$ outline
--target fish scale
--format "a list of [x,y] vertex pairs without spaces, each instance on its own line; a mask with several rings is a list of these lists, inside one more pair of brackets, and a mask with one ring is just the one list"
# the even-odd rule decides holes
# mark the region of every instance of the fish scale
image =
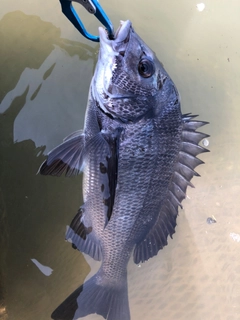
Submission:
[[83,171],[83,204],[67,229],[66,238],[74,248],[89,255],[96,260],[101,260],[101,266],[97,273],[74,291],[66,300],[61,303],[51,315],[54,320],[75,320],[95,312],[108,320],[130,320],[127,279],[127,265],[132,253],[135,264],[146,261],[158,254],[175,232],[178,209],[186,195],[187,186],[193,186],[190,181],[196,175],[195,167],[203,163],[196,155],[209,151],[198,145],[200,141],[209,136],[195,130],[208,123],[195,120],[196,116],[189,114],[182,115],[179,94],[173,82],[154,53],[134,31],[130,21],[122,22],[113,39],[109,39],[104,29],[100,28],[100,47],[98,61],[91,84],[83,131],[77,131],[66,138],[63,143],[51,151],[39,170],[41,174],[58,176],[64,173],[69,176]]

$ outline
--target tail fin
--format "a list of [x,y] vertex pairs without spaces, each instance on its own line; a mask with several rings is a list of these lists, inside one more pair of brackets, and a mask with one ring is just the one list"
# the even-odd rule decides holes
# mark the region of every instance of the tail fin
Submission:
[[93,313],[96,313],[108,320],[130,320],[130,315],[128,299],[127,279],[126,278],[123,284],[122,282],[117,286],[112,284],[108,279],[104,279],[100,271],[96,274],[85,283],[73,292],[51,315],[52,319],[57,320],[75,320]]

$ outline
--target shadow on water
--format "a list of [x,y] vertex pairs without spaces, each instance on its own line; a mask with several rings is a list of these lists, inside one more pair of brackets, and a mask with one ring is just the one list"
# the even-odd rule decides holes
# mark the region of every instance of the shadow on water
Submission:
[[[38,319],[48,319],[53,309],[68,294],[64,292],[62,297],[56,294],[60,289],[67,286],[67,280],[75,285],[69,291],[76,287],[73,279],[69,280],[73,275],[60,271],[67,268],[65,258],[70,264],[74,259],[78,259],[78,274],[77,285],[83,282],[90,269],[83,256],[70,249],[69,244],[64,244],[65,225],[69,224],[82,201],[81,196],[81,178],[69,179],[61,179],[36,175],[37,170],[45,158],[43,154],[45,147],[43,146],[36,148],[35,144],[31,139],[20,142],[14,142],[13,133],[15,119],[24,107],[29,90],[29,85],[22,94],[14,98],[9,108],[0,114],[0,224],[0,317],[7,313],[11,319],[32,319],[38,314]],[[60,38],[60,30],[50,23],[45,22],[36,16],[29,16],[19,11],[7,14],[0,22],[1,59],[0,64],[2,78],[1,80],[0,99],[2,100],[9,91],[15,87],[25,67],[34,68],[39,68],[56,44],[70,56],[77,55],[83,60],[94,59],[95,51],[92,47]],[[50,266],[55,270],[51,277],[44,277],[29,259],[34,258],[45,264]],[[54,68],[54,64],[44,75],[43,80],[49,77]],[[33,95],[38,95],[39,88]]]

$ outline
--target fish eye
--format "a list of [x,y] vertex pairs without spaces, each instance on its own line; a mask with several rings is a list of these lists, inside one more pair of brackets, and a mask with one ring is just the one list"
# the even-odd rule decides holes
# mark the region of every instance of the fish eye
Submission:
[[150,59],[146,58],[142,58],[144,59],[141,59],[138,65],[138,71],[141,76],[145,78],[148,78],[152,76],[155,72],[155,68],[153,63]]

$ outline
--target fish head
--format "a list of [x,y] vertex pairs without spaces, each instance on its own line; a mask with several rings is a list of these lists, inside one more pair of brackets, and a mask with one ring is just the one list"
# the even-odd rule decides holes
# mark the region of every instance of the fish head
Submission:
[[178,100],[178,92],[169,76],[163,66],[154,53],[135,32],[129,20],[121,23],[113,38],[115,39],[109,39],[107,32],[101,27],[99,28],[100,40],[100,45],[98,61],[95,71],[92,84],[92,94],[101,109],[107,114],[126,122],[131,121],[136,121],[146,115],[152,114],[161,111],[164,105],[169,101]]

